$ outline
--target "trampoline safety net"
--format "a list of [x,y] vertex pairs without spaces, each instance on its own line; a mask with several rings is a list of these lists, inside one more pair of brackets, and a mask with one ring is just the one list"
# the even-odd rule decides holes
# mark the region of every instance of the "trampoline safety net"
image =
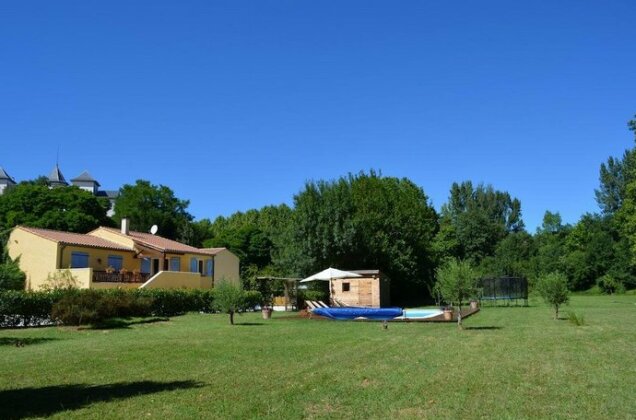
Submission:
[[523,304],[527,305],[528,293],[528,282],[526,278],[522,277],[499,277],[497,278],[484,278],[480,280],[481,292],[481,300],[495,303],[500,300],[508,302],[522,300]]

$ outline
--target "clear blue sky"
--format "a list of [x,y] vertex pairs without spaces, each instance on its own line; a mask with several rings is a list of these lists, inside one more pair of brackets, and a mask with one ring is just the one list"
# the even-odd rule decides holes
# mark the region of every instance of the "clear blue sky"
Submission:
[[0,165],[19,181],[48,173],[55,164],[57,147],[61,147],[60,166],[68,180],[86,169],[109,190],[142,178],[171,187],[179,197],[191,200],[190,210],[197,218],[214,217],[270,204],[289,203],[307,179],[326,179],[373,168],[389,176],[408,177],[423,187],[437,209],[446,201],[452,181],[487,182],[520,198],[528,230],[534,231],[546,209],[560,212],[566,222],[576,222],[583,212],[598,210],[594,198],[600,163],[634,144],[625,122],[636,112],[636,1],[544,1],[540,2],[480,1],[170,1],[13,1],[0,4]]

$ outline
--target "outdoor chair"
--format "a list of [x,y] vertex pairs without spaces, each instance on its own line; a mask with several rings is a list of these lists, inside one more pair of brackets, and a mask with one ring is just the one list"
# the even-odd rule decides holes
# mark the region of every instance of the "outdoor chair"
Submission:
[[311,312],[315,309],[319,308],[321,306],[316,303],[316,302],[308,300],[305,301],[308,311]]

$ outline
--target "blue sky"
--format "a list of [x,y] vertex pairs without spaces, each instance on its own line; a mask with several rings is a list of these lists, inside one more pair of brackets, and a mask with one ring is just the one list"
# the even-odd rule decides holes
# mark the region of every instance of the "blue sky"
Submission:
[[375,169],[389,176],[407,177],[421,185],[437,209],[446,201],[452,181],[486,182],[521,199],[526,226],[533,232],[546,209],[560,212],[566,222],[576,222],[582,213],[597,210],[594,196],[600,163],[634,145],[626,123],[636,112],[636,4],[633,0],[580,2],[440,1],[150,1],[6,1],[0,7],[0,165],[19,181],[50,172],[60,146],[60,167],[68,180],[86,169],[109,190],[141,178],[170,186],[179,197],[191,200],[190,211],[198,218],[225,215],[270,204],[289,203],[307,179],[332,179],[350,172]]

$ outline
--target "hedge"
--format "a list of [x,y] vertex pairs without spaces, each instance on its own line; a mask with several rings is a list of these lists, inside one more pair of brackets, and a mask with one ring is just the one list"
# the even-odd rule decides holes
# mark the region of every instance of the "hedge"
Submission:
[[[54,291],[46,292],[15,291],[11,290],[0,291],[0,327],[36,326],[57,323],[68,325],[76,325],[94,323],[113,317],[148,316],[172,317],[189,312],[213,313],[214,290],[180,289],[137,289],[133,290],[113,289],[96,290],[84,289],[59,289]],[[257,291],[244,291],[244,309],[253,309],[262,302],[262,295]]]

